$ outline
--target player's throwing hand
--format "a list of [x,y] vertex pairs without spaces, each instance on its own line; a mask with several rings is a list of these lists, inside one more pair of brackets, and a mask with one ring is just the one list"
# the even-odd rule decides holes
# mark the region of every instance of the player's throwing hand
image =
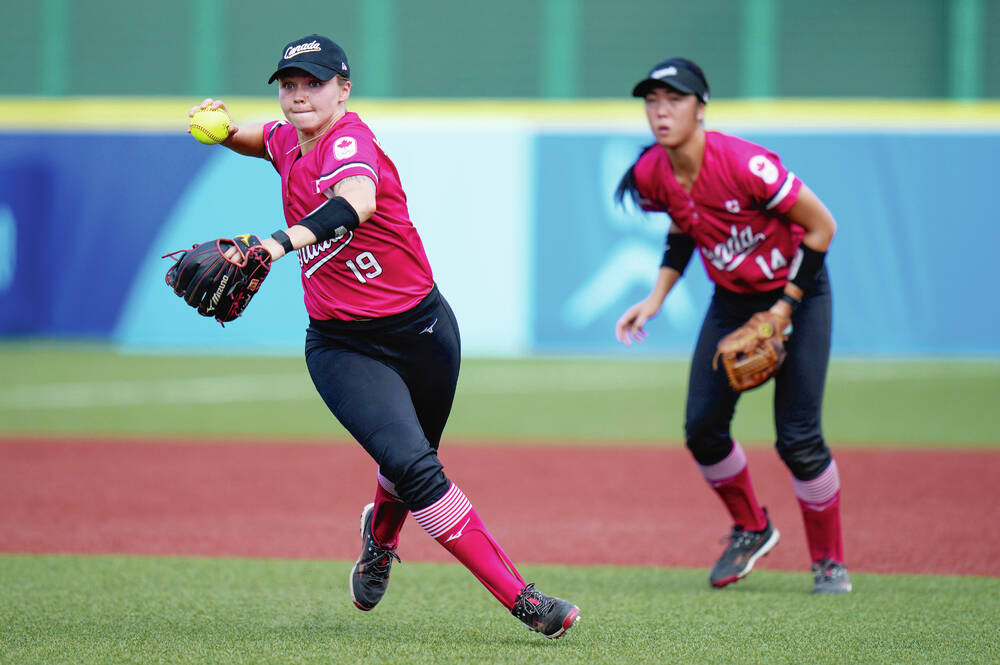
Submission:
[[[361,553],[350,574],[351,601],[359,610],[374,610],[386,592],[403,524],[410,513],[425,532],[471,571],[497,600],[527,627],[550,638],[560,637],[578,621],[579,609],[570,602],[545,594],[526,582],[481,519],[470,499],[445,472],[437,452],[455,395],[461,358],[458,323],[446,299],[437,286],[420,237],[412,222],[397,169],[377,141],[370,127],[346,107],[352,91],[351,68],[344,50],[326,36],[311,34],[285,45],[268,83],[277,82],[277,98],[285,119],[231,126],[223,146],[238,153],[267,160],[278,174],[285,223],[259,243],[272,258],[297,253],[307,316],[305,361],[318,393],[332,414],[373,458],[377,471],[374,499],[363,508],[360,524]],[[229,111],[221,100],[207,98],[189,110],[189,116],[205,110]],[[192,297],[201,308],[212,302],[211,289]],[[177,266],[175,288],[191,270]],[[228,263],[227,246],[212,259]]]

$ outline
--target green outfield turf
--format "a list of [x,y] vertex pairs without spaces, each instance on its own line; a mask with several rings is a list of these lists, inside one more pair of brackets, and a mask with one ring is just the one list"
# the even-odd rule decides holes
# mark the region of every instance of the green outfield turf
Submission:
[[[707,571],[654,568],[519,566],[544,591],[569,598],[582,607],[582,621],[562,640],[551,642],[522,628],[461,566],[410,562],[394,567],[390,593],[373,613],[355,611],[347,589],[348,562],[100,556],[21,555],[0,553],[0,664],[304,663],[489,663],[999,663],[1000,578],[852,574],[856,591],[847,597],[812,597],[810,575],[757,570],[750,578],[720,592],[707,587]],[[126,355],[101,347],[9,343],[0,346],[0,435],[274,436],[285,439],[349,441],[313,391],[301,357],[207,357]],[[466,359],[447,438],[514,444],[524,443],[680,445],[687,363],[681,359]],[[993,414],[1000,391],[1000,360],[866,362],[834,358],[825,411],[825,430],[831,442],[878,446],[997,447],[1000,443]],[[771,445],[770,387],[745,396],[735,429],[748,444]]]
[[[347,440],[314,391],[301,357],[189,356],[123,354],[101,347],[6,343],[0,346],[0,435],[43,434],[255,435]],[[677,445],[682,436],[687,360],[605,358],[497,360],[466,359],[446,437],[460,439],[662,444]],[[830,442],[864,445],[959,447],[1000,445],[994,412],[1000,396],[1000,359],[878,361],[833,358],[824,413],[824,429]],[[769,385],[746,395],[738,408],[734,431],[745,443],[767,445],[773,441]],[[248,413],[279,413],[281,418],[247,418]]]
[[380,606],[368,614],[354,609],[347,590],[349,564],[334,562],[122,557],[0,556],[0,663],[91,664],[283,663],[332,665],[364,663],[492,664],[559,663],[867,663],[996,663],[1000,657],[996,628],[1000,613],[1000,579],[855,575],[856,592],[846,597],[812,597],[808,575],[759,571],[737,585],[721,591],[708,588],[705,571],[640,568],[522,566],[522,571],[542,589],[571,598],[582,610],[580,623],[561,640],[550,641],[521,627],[465,570],[453,565],[408,563],[394,567],[391,588]]

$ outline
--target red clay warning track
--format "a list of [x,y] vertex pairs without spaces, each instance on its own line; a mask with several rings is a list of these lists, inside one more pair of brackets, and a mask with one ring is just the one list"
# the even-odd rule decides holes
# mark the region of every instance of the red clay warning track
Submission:
[[[358,514],[374,494],[375,466],[358,446],[150,442],[139,440],[114,442],[0,439],[0,552],[233,556],[353,560],[358,555]],[[711,567],[729,527],[722,505],[701,479],[687,452],[681,449],[452,445],[441,453],[448,475],[463,488],[488,526],[516,563]],[[838,449],[847,559],[853,572],[1000,575],[1000,503],[994,499],[1000,472],[1000,453],[992,451],[939,451]],[[780,545],[758,565],[768,569],[803,570],[809,565],[802,524],[789,475],[772,449],[748,449],[750,468],[761,500],[782,534]],[[410,520],[404,528],[400,553],[404,560],[451,561],[450,557]]]

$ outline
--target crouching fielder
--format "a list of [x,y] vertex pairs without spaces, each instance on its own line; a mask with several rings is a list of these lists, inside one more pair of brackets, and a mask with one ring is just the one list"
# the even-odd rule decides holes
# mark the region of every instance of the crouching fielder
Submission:
[[775,377],[774,417],[778,452],[789,471],[804,521],[816,594],[847,593],[852,589],[844,559],[840,513],[840,480],[837,466],[822,436],[820,418],[831,336],[831,290],[824,259],[837,225],[823,203],[771,151],[739,138],[703,128],[709,93],[708,83],[700,67],[685,58],[671,58],[656,65],[635,87],[632,96],[644,98],[647,119],[655,139],[623,177],[617,192],[619,203],[628,195],[644,210],[668,213],[671,221],[662,262],[653,290],[644,300],[630,307],[616,323],[616,338],[627,346],[646,337],[645,323],[656,314],[685,269],[694,250],[698,249],[715,290],[702,325],[690,367],[685,426],[686,443],[704,479],[721,499],[733,523],[727,547],[710,573],[710,585],[721,588],[748,575],[757,560],[776,546],[780,534],[756,499],[744,450],[729,432],[739,393],[730,386],[725,372],[712,366],[720,341],[759,312],[769,312],[768,319],[792,323],[785,348],[787,354]]

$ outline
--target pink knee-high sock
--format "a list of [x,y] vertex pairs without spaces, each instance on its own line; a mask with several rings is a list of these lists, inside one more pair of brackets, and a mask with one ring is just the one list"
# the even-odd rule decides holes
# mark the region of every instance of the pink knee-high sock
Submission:
[[374,505],[372,524],[372,534],[377,543],[385,547],[395,548],[398,544],[400,531],[409,512],[405,503],[396,495],[394,484],[379,473]]
[[503,550],[493,538],[462,491],[453,482],[445,495],[431,506],[414,512],[414,517],[421,527],[466,567],[508,610],[512,608],[517,596],[525,586],[525,582]]
[[829,559],[839,563],[844,563],[843,543],[840,510],[840,483],[839,472],[835,461],[832,460],[827,469],[814,479],[807,481],[793,480],[794,489],[803,516],[808,547],[812,562]]
[[738,442],[734,441],[730,454],[720,462],[706,466],[699,465],[700,472],[724,503],[735,524],[749,530],[757,531],[766,528],[767,519],[763,510],[757,502],[750,478],[745,452]]

